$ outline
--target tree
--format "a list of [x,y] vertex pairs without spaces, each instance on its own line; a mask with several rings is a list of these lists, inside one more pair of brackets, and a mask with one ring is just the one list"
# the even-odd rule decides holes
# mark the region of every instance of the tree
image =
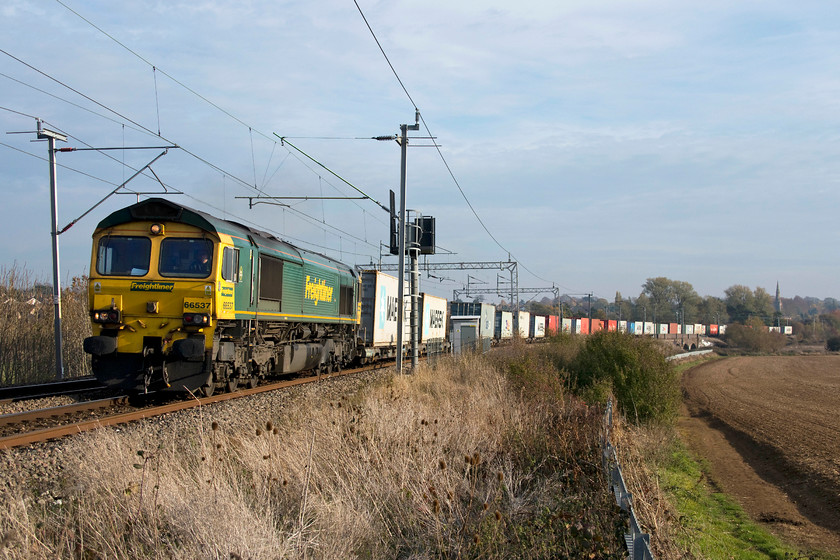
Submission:
[[697,315],[699,323],[708,324],[727,324],[729,321],[726,304],[723,299],[712,296],[705,296],[698,304]]
[[652,321],[653,316],[652,311],[653,307],[648,296],[643,293],[634,301],[632,320],[639,321]]
[[751,317],[757,317],[762,318],[762,320],[771,318],[773,314],[772,298],[767,291],[762,288],[758,287],[753,291],[748,286],[740,285],[734,285],[725,290],[725,300],[727,312],[732,320],[744,323]]
[[654,315],[656,322],[665,322],[676,316],[674,312],[680,312],[682,316],[686,318],[686,322],[693,321],[696,317],[696,306],[701,299],[690,283],[682,281],[675,281],[664,277],[648,278],[644,285],[642,294],[648,297],[652,309],[648,309],[648,316]]
[[643,294],[649,298],[651,309],[648,309],[648,316],[660,322],[673,312],[671,301],[671,281],[664,277],[659,277],[655,278],[649,278],[643,285]]

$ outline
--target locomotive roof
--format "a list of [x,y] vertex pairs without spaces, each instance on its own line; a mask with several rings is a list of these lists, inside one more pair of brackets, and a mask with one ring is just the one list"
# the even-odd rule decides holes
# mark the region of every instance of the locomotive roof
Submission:
[[277,250],[300,261],[307,260],[330,266],[338,267],[353,273],[352,267],[324,255],[300,248],[278,238],[272,234],[233,221],[221,219],[162,198],[151,198],[113,212],[98,224],[97,229],[103,229],[135,221],[164,221],[185,223],[213,233],[221,233],[250,239],[260,246]]

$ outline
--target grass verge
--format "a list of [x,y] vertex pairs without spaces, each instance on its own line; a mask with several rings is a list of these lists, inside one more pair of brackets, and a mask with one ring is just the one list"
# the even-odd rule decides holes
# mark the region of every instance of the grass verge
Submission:
[[55,458],[55,488],[35,496],[33,480],[8,480],[0,488],[0,533],[0,555],[7,558],[157,558],[462,559],[625,558],[621,535],[626,521],[609,492],[599,457],[602,411],[564,394],[551,360],[513,346],[507,358],[495,354],[492,362],[476,355],[440,360],[435,367],[423,365],[412,375],[393,376],[353,394],[325,400],[314,391],[288,410],[262,410],[251,418],[214,417],[214,407],[166,421],[139,424],[129,429],[99,431],[70,439]]

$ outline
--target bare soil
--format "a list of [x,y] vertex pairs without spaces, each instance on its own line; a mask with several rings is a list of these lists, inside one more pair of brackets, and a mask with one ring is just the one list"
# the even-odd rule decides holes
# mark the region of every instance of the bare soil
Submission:
[[687,371],[682,379],[686,407],[679,428],[689,445],[709,463],[713,483],[737,500],[754,520],[791,544],[806,549],[840,554],[840,355],[807,356],[735,357],[708,362]]

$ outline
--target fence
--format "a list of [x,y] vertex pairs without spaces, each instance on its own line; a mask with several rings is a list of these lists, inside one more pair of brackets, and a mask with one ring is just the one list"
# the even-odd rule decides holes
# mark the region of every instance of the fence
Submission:
[[605,426],[602,444],[602,464],[609,477],[610,487],[614,494],[618,506],[629,515],[629,532],[624,534],[630,560],[655,560],[649,545],[650,539],[649,535],[642,532],[632,504],[632,494],[627,491],[615,449],[610,442],[610,434],[612,426],[612,401],[610,401],[605,412],[604,422]]
[[666,361],[671,361],[703,355],[713,353],[713,349],[705,349],[707,350],[702,350],[683,353],[670,356],[666,357]]

